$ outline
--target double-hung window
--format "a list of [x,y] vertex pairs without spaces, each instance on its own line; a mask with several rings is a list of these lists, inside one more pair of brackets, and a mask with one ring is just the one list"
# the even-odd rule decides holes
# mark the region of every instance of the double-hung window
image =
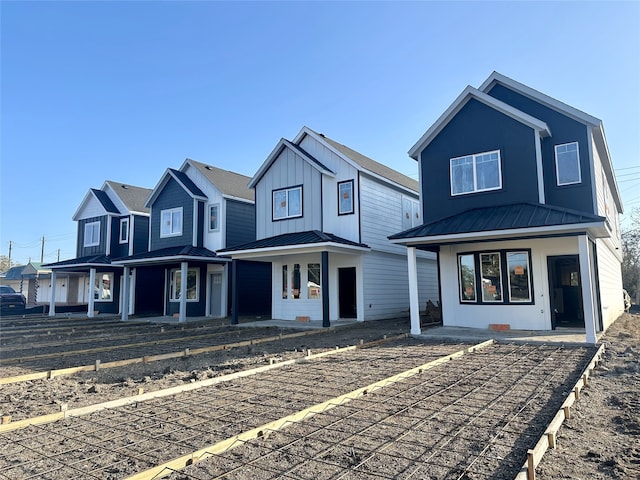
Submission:
[[161,227],[160,236],[163,237],[178,236],[182,234],[183,214],[183,207],[164,210],[161,211]]
[[282,220],[291,218],[302,217],[302,186],[295,186],[297,187],[292,187],[273,191],[273,210],[273,220]]
[[119,238],[119,242],[120,244],[127,243],[129,240],[129,219],[127,218],[121,218],[120,221]]
[[99,220],[94,222],[86,223],[84,229],[84,247],[98,246],[100,243],[100,224]]
[[494,190],[502,188],[501,164],[500,151],[496,150],[467,156],[454,158],[450,159],[451,194],[456,195]]
[[[198,301],[199,281],[199,270],[194,268],[187,271],[186,301]],[[173,269],[171,272],[170,297],[170,301],[175,302],[180,301],[182,294],[181,290],[182,288],[181,279],[182,273],[180,269]]]
[[556,173],[557,179],[557,185],[560,186],[581,183],[581,178],[578,143],[575,142],[555,146]]

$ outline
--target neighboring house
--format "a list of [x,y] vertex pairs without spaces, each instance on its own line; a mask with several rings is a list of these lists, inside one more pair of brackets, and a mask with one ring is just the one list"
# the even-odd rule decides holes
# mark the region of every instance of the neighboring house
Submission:
[[[492,324],[507,324],[514,329],[549,330],[564,326],[584,328],[588,342],[596,342],[596,332],[605,330],[623,311],[619,214],[622,206],[602,125],[600,120],[495,72],[477,89],[468,86],[408,152],[419,164],[424,224],[389,237],[395,244],[407,246],[410,266],[418,248],[438,252],[443,325],[486,328]],[[417,296],[412,301],[412,332],[419,333]],[[410,283],[417,288],[415,275]]]
[[[361,321],[406,315],[409,307],[408,278],[405,248],[388,242],[387,236],[396,231],[420,224],[418,182],[316,132],[304,126],[292,142],[282,138],[251,180],[249,186],[256,191],[256,241],[219,252],[234,258],[272,262],[272,318],[287,320],[322,320],[325,327],[333,320],[353,318]],[[425,253],[419,256],[418,269],[421,302],[437,298],[436,267],[433,254]]]
[[[121,287],[123,266],[111,264],[113,259],[135,254],[148,250],[149,211],[144,204],[152,190],[131,185],[110,181],[106,181],[100,189],[90,189],[72,218],[78,224],[76,258],[44,265],[52,271],[49,294],[50,304],[49,315],[55,315],[56,303],[77,304],[87,304],[88,317],[92,317],[96,311],[103,313],[118,313],[122,310]],[[59,275],[67,278],[65,301],[60,303],[60,297],[56,289],[62,285],[56,280]]]
[[[251,178],[188,159],[177,169],[167,169],[147,199],[145,206],[150,210],[150,222],[147,236],[148,248],[143,252],[114,260],[113,264],[124,269],[124,278],[131,280],[122,288],[132,293],[133,307],[130,311],[122,310],[122,318],[127,320],[129,313],[152,315],[176,315],[182,323],[189,316],[226,317],[229,311],[231,291],[228,287],[231,277],[231,259],[216,254],[219,249],[255,240],[255,216],[254,193],[247,185]],[[268,313],[270,309],[269,297],[252,295],[257,285],[270,280],[270,267],[243,262],[234,267],[247,299],[236,315]]]
[[15,266],[9,269],[0,279],[1,284],[10,286],[17,292],[21,293],[26,297],[27,305],[31,307],[43,302],[48,299],[46,290],[50,283],[50,270],[42,268],[41,262],[30,262],[25,265]]

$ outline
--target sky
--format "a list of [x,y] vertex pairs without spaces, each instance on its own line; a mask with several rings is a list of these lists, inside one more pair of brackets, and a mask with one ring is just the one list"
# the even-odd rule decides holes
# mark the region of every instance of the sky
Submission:
[[178,168],[187,157],[252,177],[281,138],[293,139],[305,125],[417,180],[417,164],[406,153],[468,84],[477,88],[495,70],[602,120],[625,209],[621,226],[630,226],[629,212],[640,207],[640,1],[608,2],[362,2],[214,2],[128,1],[38,2],[2,0],[0,12],[0,253],[19,263],[40,261],[44,242],[44,263],[75,257],[77,227],[72,218],[90,188],[100,188],[107,179],[153,189],[167,168]]

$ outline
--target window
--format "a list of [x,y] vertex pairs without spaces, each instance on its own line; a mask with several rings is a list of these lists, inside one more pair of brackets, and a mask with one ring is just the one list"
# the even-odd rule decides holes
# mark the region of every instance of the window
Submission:
[[353,193],[354,183],[352,179],[347,181],[341,182],[338,183],[338,215],[353,214],[354,212],[354,204]]
[[300,287],[301,289],[300,268],[300,264],[294,264],[293,269],[291,275],[291,285],[292,287],[291,298],[296,299],[301,299]]
[[273,220],[279,220],[300,217],[302,216],[302,186],[295,187],[278,190],[273,191]]
[[457,195],[498,189],[502,188],[501,181],[501,175],[500,152],[498,150],[489,152],[450,159],[451,195]]
[[112,297],[113,273],[98,273],[95,278],[94,291],[94,300],[106,302],[107,301],[112,301]]
[[[459,294],[461,303],[493,304],[530,304],[534,302],[530,265],[530,250],[506,251],[467,253],[458,255]],[[507,279],[506,286],[503,278]]]
[[209,206],[209,231],[219,231],[219,204],[214,204]]
[[287,299],[288,297],[288,266],[283,264],[282,269],[282,286],[283,284],[282,293],[282,299]]
[[160,235],[161,237],[178,236],[182,234],[182,221],[183,211],[182,206],[178,208],[170,209],[161,211],[161,230]]
[[581,176],[579,159],[578,142],[574,142],[555,146],[557,185],[559,186],[580,183],[581,181]]
[[313,263],[307,265],[307,283],[308,299],[319,299],[321,291],[321,272],[319,263]]
[[100,224],[99,220],[94,222],[86,223],[84,230],[84,247],[98,246],[100,243]]
[[127,243],[129,240],[129,220],[128,218],[124,218],[120,220],[119,241],[119,243]]
[[507,252],[506,256],[509,284],[509,302],[531,302],[531,294],[529,274],[529,263],[528,252]]
[[[186,301],[198,301],[199,281],[199,270],[194,268],[195,269],[188,269],[187,274],[187,278]],[[176,301],[180,301],[181,295],[181,277],[182,273],[180,269],[175,269],[171,271],[170,297],[170,301],[174,302]]]

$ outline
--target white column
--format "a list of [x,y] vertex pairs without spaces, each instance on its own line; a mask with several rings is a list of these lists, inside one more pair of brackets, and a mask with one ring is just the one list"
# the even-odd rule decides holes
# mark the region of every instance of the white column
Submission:
[[411,334],[416,335],[421,333],[420,323],[419,308],[418,282],[417,271],[417,266],[416,247],[407,247],[408,273],[410,310],[411,330]]
[[590,247],[587,235],[580,235],[578,238],[580,273],[580,280],[582,292],[584,317],[586,338],[587,343],[595,344],[597,342],[596,331],[596,316],[593,292],[594,290],[592,282],[592,276],[590,256]]
[[56,283],[56,271],[52,269],[51,276],[50,301],[49,304],[49,316],[52,317],[56,315],[55,308]]
[[123,273],[123,283],[122,287],[123,291],[121,296],[122,300],[121,311],[122,309],[122,314],[121,319],[124,321],[128,320],[130,300],[130,266],[124,266]]
[[188,266],[188,262],[181,262],[181,276],[180,301],[179,322],[185,322],[186,320],[187,282]]
[[90,319],[94,317],[95,305],[95,292],[96,268],[90,268],[89,283],[89,287],[88,310],[87,315]]

